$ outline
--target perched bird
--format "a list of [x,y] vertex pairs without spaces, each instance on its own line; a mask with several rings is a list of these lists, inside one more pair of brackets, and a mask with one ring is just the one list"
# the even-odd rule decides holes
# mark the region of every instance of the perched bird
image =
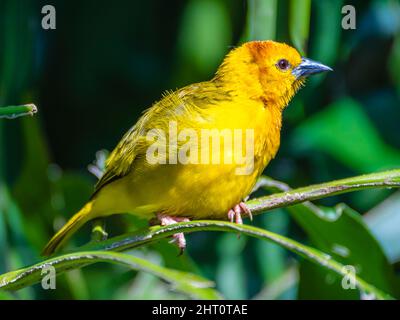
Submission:
[[[99,181],[91,198],[62,228],[49,242],[43,251],[43,255],[50,255],[78,229],[89,220],[120,213],[130,213],[149,220],[156,218],[163,225],[194,219],[228,219],[242,224],[242,214],[251,217],[251,213],[243,201],[250,192],[269,161],[274,158],[279,148],[282,112],[309,75],[333,70],[323,64],[301,57],[297,50],[285,44],[271,41],[255,41],[246,43],[229,52],[211,80],[186,86],[173,92],[167,92],[160,101],[153,104],[124,136],[107,160],[104,174]],[[210,147],[199,137],[206,132],[225,132],[233,138],[216,142]],[[184,234],[175,234],[174,238],[181,249],[185,247]],[[223,159],[213,159],[214,155],[223,153]]]

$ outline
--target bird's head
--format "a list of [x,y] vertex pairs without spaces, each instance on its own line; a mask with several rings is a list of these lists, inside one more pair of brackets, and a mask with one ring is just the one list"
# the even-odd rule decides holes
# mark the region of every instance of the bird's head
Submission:
[[262,99],[266,105],[275,105],[282,109],[286,106],[297,91],[304,83],[306,78],[311,75],[333,70],[329,67],[301,56],[297,50],[285,44],[272,41],[253,41],[246,43],[230,52],[218,70],[216,78],[230,82],[230,85],[234,87],[236,92],[241,92],[252,98],[257,98]]

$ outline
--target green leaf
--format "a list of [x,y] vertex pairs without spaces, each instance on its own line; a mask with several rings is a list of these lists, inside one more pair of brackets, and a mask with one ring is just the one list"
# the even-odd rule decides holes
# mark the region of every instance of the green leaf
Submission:
[[201,277],[189,273],[169,269],[159,266],[140,258],[125,254],[113,252],[93,251],[85,251],[57,257],[37,264],[29,268],[22,269],[0,276],[0,288],[8,290],[17,290],[23,287],[28,286],[41,281],[42,277],[41,272],[44,267],[53,266],[56,270],[56,274],[60,275],[65,272],[72,269],[80,268],[93,263],[106,262],[125,265],[133,269],[150,273],[166,281],[171,284],[172,289],[184,293],[192,298],[201,299],[219,299],[220,297],[216,291],[212,289],[213,283]]
[[400,152],[386,144],[384,142],[370,120],[368,118],[359,103],[354,100],[348,98],[336,102],[329,106],[300,125],[294,132],[291,141],[291,147],[295,152],[302,153],[314,152],[320,150],[325,152],[345,165],[357,172],[368,172],[399,167],[400,161]]
[[[238,300],[246,298],[246,280],[243,276],[246,271],[246,265],[241,254],[246,243],[246,239],[242,236],[239,240],[235,234],[225,234],[218,238],[217,244],[217,249],[218,261],[216,273],[216,280],[219,291],[223,294],[226,299],[234,299]],[[235,278],[235,282],[231,280]]]
[[33,255],[29,244],[27,238],[23,218],[18,206],[14,200],[11,197],[6,187],[0,188],[0,196],[2,203],[4,207],[3,212],[4,212],[9,232],[8,231],[8,236],[14,245],[7,250],[10,255],[15,253],[14,258],[14,267],[19,267],[33,261]]
[[311,49],[313,58],[326,64],[332,66],[338,57],[341,33],[343,29],[340,27],[342,18],[341,9],[343,5],[343,0],[337,0],[335,1],[314,1],[315,13],[315,22],[316,26],[313,30],[313,36],[311,39]]
[[[338,0],[334,1],[313,1],[314,16],[314,25],[312,34],[310,37],[310,57],[327,65],[335,69],[335,63],[340,57],[341,34],[342,32],[341,23],[342,18],[341,9],[343,6],[343,0]],[[323,74],[323,75],[312,77],[306,88],[307,97],[313,96],[307,99],[307,101],[315,101],[315,90],[319,90],[317,87],[328,74]]]
[[[395,277],[394,270],[381,247],[363,221],[360,215],[345,205],[342,204],[335,207],[336,220],[330,222],[329,214],[333,215],[332,212],[318,218],[315,215],[307,214],[302,210],[291,209],[292,214],[295,219],[309,235],[313,245],[326,252],[346,266],[350,266],[356,270],[361,277],[370,283],[395,297],[399,297],[398,279]],[[322,271],[316,274],[313,267],[308,264],[302,267],[302,275],[308,273],[314,280],[311,282],[301,277],[299,295],[301,298],[312,299],[326,299],[347,298],[352,299],[358,294],[353,290],[344,290],[341,284],[342,278],[332,274],[328,275]],[[306,283],[306,290],[301,290]],[[365,294],[369,292],[361,292]]]
[[[258,300],[295,300],[297,295],[297,289],[299,277],[297,268],[296,264],[284,270],[286,271],[273,281],[269,283],[258,293],[251,299]],[[317,268],[319,267],[313,264],[309,262]]]
[[290,34],[291,39],[295,47],[299,50],[301,54],[305,54],[306,50],[309,32],[310,23],[311,5],[311,0],[304,0],[300,1],[296,0],[291,0],[290,3],[289,28]]
[[10,293],[6,292],[4,292],[0,291],[0,300],[14,300],[14,298]]
[[191,68],[195,67],[198,72],[205,75],[211,74],[222,60],[231,41],[231,29],[229,17],[223,3],[219,0],[190,0],[187,4],[183,14],[182,21],[181,31],[178,37],[179,50],[183,60],[189,62]]
[[[19,176],[15,184],[13,192],[24,213],[28,218],[34,216],[36,212],[44,212],[44,207],[48,205],[48,201],[43,201],[43,199],[51,199],[51,184],[48,172],[50,161],[49,149],[46,141],[44,132],[40,125],[38,119],[23,118],[21,121],[23,136],[23,144],[22,144],[24,160]],[[36,181],[37,186],[32,189],[31,182]]]
[[[83,252],[56,257],[27,268],[5,274],[0,277],[0,288],[14,290],[34,283],[40,281],[40,270],[47,264],[52,264],[56,267],[60,264],[60,272],[73,268],[78,268],[97,261],[96,259],[118,262],[113,256],[102,256],[105,252],[100,252],[101,256],[96,256],[97,251],[93,251],[93,249],[110,251],[108,250],[120,251],[141,246],[162,239],[179,232],[184,232],[188,233],[198,231],[222,231],[239,233],[260,239],[274,242],[304,258],[342,276],[347,275],[343,265],[336,261],[330,256],[320,251],[274,233],[258,228],[246,225],[239,225],[222,221],[194,221],[190,222],[184,222],[162,227],[160,226],[155,226],[141,232],[116,237],[97,244],[92,244],[82,248]],[[377,299],[391,299],[390,295],[375,287],[356,275],[355,280],[357,288],[363,292],[372,292]],[[86,251],[89,247],[90,251]],[[155,273],[160,275],[160,272]]]
[[[371,233],[360,215],[342,203],[334,208],[320,208],[309,202],[286,208],[295,220],[305,231],[311,240],[312,244],[346,266],[354,266],[360,276],[365,280],[384,291],[396,296],[399,296],[399,287],[393,269],[378,242]],[[342,278],[332,273],[327,273],[323,270],[319,270],[309,263],[305,263],[301,268],[299,295],[301,298],[314,299],[356,298],[360,295],[354,290],[344,290],[341,285]],[[289,190],[288,186],[267,178],[263,178],[263,183],[270,190],[278,191]],[[366,248],[369,249],[366,255]]]
[[[256,248],[256,258],[259,264],[263,278],[267,285],[284,274],[287,266],[286,259],[287,261],[287,252],[281,247],[271,242],[259,241],[255,244]],[[261,225],[263,229],[269,230],[284,235],[288,232],[289,220],[289,216],[285,211],[280,209],[271,214],[261,215]]]
[[247,22],[246,25],[245,37],[246,41],[261,40],[275,40],[276,36],[277,4],[277,0],[248,0]]
[[387,256],[392,263],[400,261],[400,234],[399,230],[400,222],[400,192],[397,191],[389,197],[366,213],[363,218],[366,223],[369,227],[376,238],[380,243]]

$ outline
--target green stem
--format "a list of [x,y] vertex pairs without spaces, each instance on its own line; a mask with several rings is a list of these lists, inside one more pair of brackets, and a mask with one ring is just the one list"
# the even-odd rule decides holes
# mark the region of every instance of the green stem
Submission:
[[221,297],[218,292],[213,289],[214,283],[204,278],[187,272],[168,269],[138,257],[122,253],[98,251],[87,251],[85,252],[79,252],[54,258],[27,268],[8,273],[4,275],[0,276],[0,287],[9,290],[16,290],[42,281],[43,277],[42,270],[46,269],[50,266],[55,267],[56,275],[58,276],[72,269],[77,269],[95,263],[106,262],[124,265],[136,270],[149,273],[167,282],[172,285],[174,290],[178,291],[197,299],[220,299]]
[[[188,233],[200,231],[220,231],[240,233],[257,238],[273,242],[324,268],[331,270],[344,277],[348,275],[343,265],[333,259],[328,255],[320,251],[297,242],[280,235],[256,227],[245,225],[240,225],[222,221],[193,221],[191,222],[184,222],[162,227],[160,226],[155,226],[143,231],[116,237],[97,244],[90,244],[80,248],[83,253],[90,251],[122,251],[149,244],[168,237],[176,233],[183,232]],[[71,257],[81,253],[77,252],[71,254],[63,255],[53,258],[30,267],[8,273],[0,276],[0,288],[14,290],[39,281],[38,277],[33,277],[30,275],[36,273],[50,263],[57,269],[57,265],[53,261],[64,262],[61,266],[69,265],[57,271],[57,274],[73,268],[79,268],[95,262],[96,260],[91,261],[85,260],[71,263]],[[392,297],[355,275],[354,281],[360,291],[364,292],[373,293],[377,299],[391,299]]]
[[[250,200],[246,203],[253,214],[259,214],[263,212],[277,208],[285,207],[308,201],[310,201],[337,195],[345,193],[375,188],[396,188],[400,187],[400,169],[358,176],[305,187],[291,190],[288,187],[280,186],[289,191],[279,193]],[[261,183],[266,183],[266,180],[261,180]]]
[[37,107],[33,104],[25,104],[27,105],[14,106],[0,107],[0,118],[14,119],[23,116],[30,115],[34,115],[37,111]]

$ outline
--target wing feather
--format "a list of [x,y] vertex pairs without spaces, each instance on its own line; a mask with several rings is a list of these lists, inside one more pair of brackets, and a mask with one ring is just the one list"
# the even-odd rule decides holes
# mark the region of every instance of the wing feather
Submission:
[[180,123],[184,121],[188,127],[197,125],[202,121],[207,121],[202,111],[216,104],[221,101],[230,99],[230,92],[222,92],[219,86],[212,82],[202,82],[204,83],[193,84],[174,92],[165,92],[161,100],[145,111],[136,124],[128,130],[111,154],[107,160],[105,173],[95,186],[95,191],[92,197],[102,188],[106,185],[125,176],[131,171],[135,164],[135,160],[140,157],[145,155],[149,144],[146,137],[149,130],[157,128],[168,131],[169,122],[174,120]]

